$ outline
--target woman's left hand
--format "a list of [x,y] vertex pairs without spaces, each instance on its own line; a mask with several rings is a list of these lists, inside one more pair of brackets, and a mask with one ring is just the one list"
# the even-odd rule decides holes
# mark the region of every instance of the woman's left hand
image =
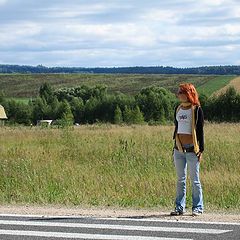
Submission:
[[197,155],[199,163],[200,161],[201,163],[202,157],[202,152],[198,152]]

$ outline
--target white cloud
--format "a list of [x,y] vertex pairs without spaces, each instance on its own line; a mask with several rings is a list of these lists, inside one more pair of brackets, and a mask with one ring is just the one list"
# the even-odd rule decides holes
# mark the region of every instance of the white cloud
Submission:
[[240,2],[232,0],[201,1],[187,0],[158,1],[128,0],[105,1],[95,0],[90,1],[82,0],[78,1],[70,0],[35,1],[27,0],[17,1],[19,0],[6,1],[0,0],[0,63],[29,64],[42,64],[50,66],[60,65],[73,66],[111,66],[160,65],[189,66],[221,64],[237,64],[240,51],[240,29],[239,25],[240,17]]
[[2,5],[6,3],[8,1],[6,0],[0,0],[0,5]]
[[0,36],[0,49],[8,49],[15,48],[18,46],[24,45],[27,47],[28,42],[29,43],[34,41],[33,37],[41,33],[41,26],[35,23],[25,22],[27,23],[18,23],[14,24],[4,25],[1,27]]
[[77,17],[82,15],[86,15],[100,13],[105,11],[109,8],[106,5],[98,3],[93,4],[89,4],[89,5],[85,3],[86,4],[82,4],[79,6],[67,6],[63,8],[64,7],[57,7],[55,6],[48,9],[48,11],[51,11],[51,15],[47,17],[56,18],[72,18]]
[[212,1],[206,0],[201,0],[201,4],[208,6],[220,6],[224,4],[227,4],[232,1],[222,0],[210,0]]
[[143,20],[144,21],[149,21],[147,22],[153,21],[157,21],[163,23],[169,23],[171,24],[176,23],[179,18],[179,16],[176,10],[160,9],[148,9],[145,14],[141,17]]

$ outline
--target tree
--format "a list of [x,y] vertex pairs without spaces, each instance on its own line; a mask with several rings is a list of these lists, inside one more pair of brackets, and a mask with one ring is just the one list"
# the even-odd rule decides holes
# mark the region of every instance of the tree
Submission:
[[98,117],[97,112],[98,106],[99,108],[99,100],[96,98],[94,97],[92,97],[86,101],[85,106],[85,121],[89,123],[92,123],[96,121]]
[[123,118],[124,122],[128,123],[128,124],[132,122],[132,116],[130,108],[126,105],[125,104],[123,114]]
[[82,99],[84,103],[92,97],[99,99],[101,99],[105,96],[107,95],[107,85],[103,84],[98,84],[94,86],[91,87],[83,84],[83,85],[77,87],[67,88],[62,88],[55,91],[54,93],[58,98],[60,100],[66,99],[70,101],[73,97],[81,98]]
[[119,124],[123,122],[123,119],[122,112],[119,106],[117,104],[117,106],[114,112],[114,123]]
[[36,99],[32,101],[31,106],[32,104],[32,121],[36,124],[38,120],[41,120],[46,118],[48,110],[48,108],[45,98],[37,97]]
[[40,86],[39,95],[40,97],[45,99],[48,104],[52,102],[54,98],[54,92],[50,84],[48,83],[44,83],[44,84]]
[[76,122],[78,123],[83,122],[84,110],[84,104],[82,99],[80,98],[74,97],[70,102],[71,108],[75,121]]
[[174,95],[169,91],[161,87],[155,86],[154,85],[149,87],[144,88],[135,96],[136,102],[140,109],[143,113],[146,121],[150,121],[150,120],[163,122],[166,120],[171,120],[173,119],[173,115],[174,105],[176,101]]
[[209,121],[214,121],[221,122],[225,121],[229,122],[234,121],[232,122],[239,121],[240,119],[240,95],[236,90],[234,87],[230,86],[226,91],[218,96],[213,95],[215,96],[209,98],[207,102],[204,110],[205,115]]
[[64,101],[60,103],[59,112],[59,117],[61,121],[62,124],[65,125],[69,125],[73,124],[74,118],[73,113],[72,115],[71,107],[67,100],[64,100]]
[[55,95],[49,105],[48,109],[48,113],[49,119],[52,119],[53,120],[58,118],[59,109],[60,105],[60,103]]
[[144,122],[144,118],[143,114],[140,110],[139,106],[137,104],[134,109],[132,111],[132,118],[131,116],[132,123],[139,124],[145,123]]
[[5,101],[4,105],[8,119],[11,123],[26,124],[28,124],[27,125],[31,123],[31,109],[28,104],[22,103],[23,102],[18,102],[14,100],[7,100],[9,101]]

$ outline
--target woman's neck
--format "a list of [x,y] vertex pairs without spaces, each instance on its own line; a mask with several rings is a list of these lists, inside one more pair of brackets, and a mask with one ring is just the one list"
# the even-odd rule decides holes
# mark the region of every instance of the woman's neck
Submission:
[[191,107],[192,103],[190,102],[181,102],[181,107],[185,109],[189,109]]

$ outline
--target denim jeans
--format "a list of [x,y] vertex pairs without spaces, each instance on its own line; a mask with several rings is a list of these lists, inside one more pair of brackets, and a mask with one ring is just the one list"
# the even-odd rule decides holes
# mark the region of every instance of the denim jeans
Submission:
[[[185,211],[186,201],[186,185],[187,165],[190,173],[190,177],[192,186],[192,210],[195,210],[203,212],[204,208],[203,203],[203,197],[201,183],[199,177],[199,173],[200,163],[197,156],[195,152],[181,152],[174,148],[174,152],[173,154],[175,169],[176,167],[177,179],[176,200],[175,199],[176,209],[181,211]],[[188,147],[193,146],[193,144],[183,144],[184,147]]]

